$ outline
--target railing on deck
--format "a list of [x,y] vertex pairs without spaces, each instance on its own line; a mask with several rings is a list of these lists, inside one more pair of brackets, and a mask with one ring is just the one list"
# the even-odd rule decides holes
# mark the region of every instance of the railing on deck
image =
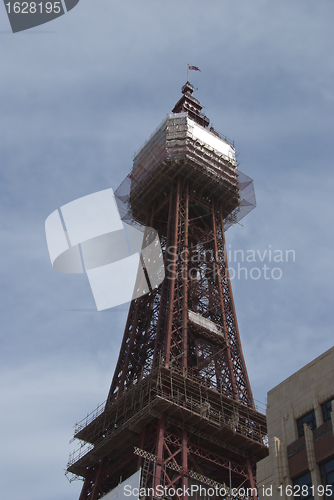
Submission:
[[75,435],[86,427],[105,411],[104,430],[97,425],[96,434],[89,437],[95,444],[82,442],[79,448],[70,455],[68,467],[79,460],[96,446],[120,430],[133,419],[133,425],[139,416],[139,412],[144,412],[147,406],[162,399],[187,410],[212,423],[219,426],[228,426],[234,433],[248,438],[263,445],[267,445],[266,428],[254,420],[254,409],[233,401],[228,402],[222,397],[218,402],[204,385],[199,385],[198,392],[190,394],[194,389],[187,388],[187,379],[184,379],[185,384],[176,383],[174,378],[181,374],[171,371],[162,373],[161,369],[156,369],[142,381],[140,385],[136,385],[124,393],[123,396],[106,408],[106,402],[101,404],[81,421],[75,425]]

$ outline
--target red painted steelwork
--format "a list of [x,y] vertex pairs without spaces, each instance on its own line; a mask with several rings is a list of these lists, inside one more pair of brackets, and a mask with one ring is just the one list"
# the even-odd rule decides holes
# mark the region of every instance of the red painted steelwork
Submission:
[[[164,148],[152,140],[152,150],[146,145],[140,158],[149,163],[155,176],[150,184],[150,172],[140,161],[136,167],[136,181],[128,199],[136,220],[145,220],[158,231],[164,256],[166,276],[162,284],[148,294],[131,302],[117,365],[104,411],[78,430],[76,437],[92,444],[93,449],[68,466],[68,470],[85,478],[80,500],[97,500],[118,485],[121,475],[124,481],[142,466],[142,487],[156,491],[145,498],[158,497],[158,487],[182,488],[185,493],[175,495],[175,499],[188,500],[187,488],[192,485],[226,485],[255,487],[254,463],[267,454],[263,436],[265,429],[265,417],[256,411],[242,351],[229,275],[223,222],[229,215],[229,206],[234,213],[237,209],[238,197],[236,162],[213,152],[198,141],[191,142],[191,157],[181,155],[177,135],[176,124],[175,138]],[[190,106],[195,103],[188,86],[182,102]],[[193,118],[199,124],[204,123],[199,104]],[[155,166],[153,159],[159,154],[164,162]],[[171,174],[168,181],[163,174],[165,168]],[[181,137],[186,145],[188,137]]]

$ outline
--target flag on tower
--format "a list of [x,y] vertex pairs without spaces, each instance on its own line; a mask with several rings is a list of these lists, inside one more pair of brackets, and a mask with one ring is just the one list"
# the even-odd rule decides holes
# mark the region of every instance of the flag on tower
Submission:
[[196,66],[192,66],[188,65],[188,69],[191,70],[200,71],[201,73],[201,70]]

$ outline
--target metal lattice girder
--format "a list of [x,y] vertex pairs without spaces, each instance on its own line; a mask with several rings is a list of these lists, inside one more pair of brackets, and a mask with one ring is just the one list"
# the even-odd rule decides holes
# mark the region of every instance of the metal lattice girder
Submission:
[[137,447],[134,447],[134,453],[139,456],[147,459],[153,462],[156,462],[157,456],[153,454],[141,449]]
[[[202,483],[215,488],[219,489],[224,489],[229,494],[229,487],[224,483],[220,483],[206,476],[195,471],[190,469],[188,472],[189,477],[197,480]],[[155,463],[157,459],[156,455],[153,454],[139,448],[135,447],[134,449],[134,453],[139,456],[147,459]],[[166,462],[166,467],[170,469],[180,471],[181,467],[171,463]],[[238,472],[233,469],[231,466],[231,471]]]
[[[150,372],[152,367],[163,358],[167,366],[177,367],[186,375],[189,370],[196,370],[209,380],[213,386],[248,405],[253,406],[251,391],[243,358],[228,275],[228,267],[225,252],[223,227],[221,214],[213,199],[199,205],[194,195],[189,195],[192,189],[191,184],[180,179],[171,187],[167,225],[166,243],[163,247],[167,276],[163,284],[156,290],[147,296],[136,299],[131,305],[122,346],[109,397],[110,401]],[[189,308],[197,310],[218,325],[223,333],[220,338],[189,324],[188,315]],[[212,262],[189,263],[189,255],[195,250],[202,256],[212,255]],[[207,338],[205,361],[198,350],[201,341],[204,347],[204,338]],[[193,343],[197,345],[198,361],[192,357]],[[196,279],[192,279],[189,272],[197,272]],[[197,215],[198,210],[204,211],[206,216]],[[217,355],[217,347],[220,347],[220,355]],[[173,248],[173,259],[169,257]]]
[[233,461],[223,458],[222,456],[192,444],[190,444],[188,448],[189,452],[199,457],[209,461],[219,466],[229,470],[247,478],[249,477],[247,470],[244,466],[237,463]]
[[[232,471],[238,474],[248,478],[249,475],[246,468],[244,466],[229,459],[225,459],[216,453],[206,450],[196,445],[192,444],[188,444],[187,448],[188,452],[211,462],[219,466]],[[170,432],[165,431],[165,439],[166,443],[170,443],[176,446],[181,447],[181,438]],[[173,457],[168,457],[165,463],[168,463],[168,460]]]

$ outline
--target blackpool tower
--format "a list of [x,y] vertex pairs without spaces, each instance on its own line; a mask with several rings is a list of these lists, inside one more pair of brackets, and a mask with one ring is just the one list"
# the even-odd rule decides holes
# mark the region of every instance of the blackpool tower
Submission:
[[193,93],[194,87],[188,82],[182,87],[182,96],[172,111],[135,155],[132,171],[116,192],[122,217],[132,223],[153,228],[159,233],[164,262],[165,278],[156,289],[148,283],[149,293],[132,300],[114,375],[106,402],[76,426],[74,436],[81,443],[78,452],[70,456],[67,471],[84,480],[80,500],[99,500],[140,470],[140,498],[208,498],[206,491],[211,487],[211,498],[226,498],[234,491],[243,488],[256,499],[256,462],[267,455],[265,417],[255,407],[241,346],[227,260],[224,231],[248,213],[255,205],[252,179],[238,171],[234,143],[214,130]]

